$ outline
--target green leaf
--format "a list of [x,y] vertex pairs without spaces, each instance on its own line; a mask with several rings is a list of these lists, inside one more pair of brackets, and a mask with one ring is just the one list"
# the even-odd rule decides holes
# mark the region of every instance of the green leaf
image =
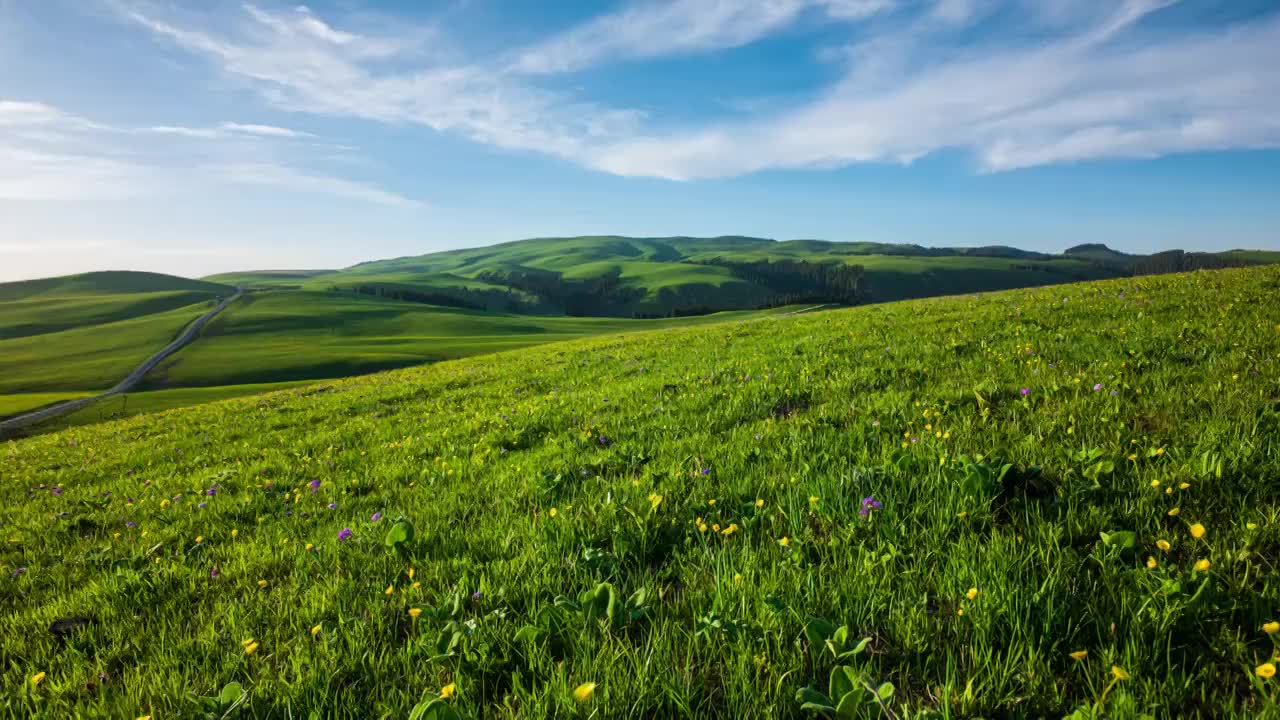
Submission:
[[243,687],[238,682],[232,682],[225,685],[221,690],[218,698],[220,703],[225,706],[233,705],[243,697],[244,693]]
[[841,697],[837,705],[836,711],[837,717],[844,718],[854,719],[864,715],[861,711],[868,700],[865,688],[858,686]]
[[797,691],[795,698],[796,702],[802,704],[802,709],[813,709],[816,707],[825,709],[830,711],[834,711],[834,705],[831,699],[824,694],[810,687],[804,687]]
[[1100,537],[1104,544],[1111,547],[1118,547],[1122,549],[1129,549],[1134,547],[1136,543],[1136,533],[1132,531],[1118,531],[1110,533],[1101,532]]
[[840,666],[833,669],[830,674],[829,681],[829,694],[832,699],[840,699],[854,690],[859,684],[857,676],[855,672],[852,668],[845,666]]
[[549,634],[545,629],[530,625],[526,625],[517,632],[514,637],[515,642],[538,642]]
[[804,631],[811,647],[815,649],[820,649],[825,645],[825,641],[833,635],[836,629],[834,625],[825,619],[813,617],[809,619],[805,626]]
[[877,690],[877,695],[882,703],[886,703],[886,704],[892,700],[895,692],[895,687],[891,682],[882,683]]
[[410,543],[413,539],[415,534],[414,526],[408,520],[400,520],[393,524],[387,533],[384,539],[384,544],[388,547],[393,548],[397,546]]

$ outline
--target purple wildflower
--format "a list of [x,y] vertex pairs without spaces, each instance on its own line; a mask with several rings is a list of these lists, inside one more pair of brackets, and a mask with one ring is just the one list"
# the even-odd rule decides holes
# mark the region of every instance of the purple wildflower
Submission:
[[216,494],[216,487],[211,487],[206,491],[206,495],[209,496],[215,496]]
[[198,509],[203,509],[207,506],[207,502],[201,502],[197,505]]
[[1118,390],[1114,390],[1109,393],[1113,396],[1115,396],[1119,394],[1119,392]]
[[336,502],[332,502],[326,507],[331,510],[336,510],[337,506]]
[[126,523],[126,527],[131,528],[136,527],[137,523],[133,521],[129,521]]
[[478,601],[482,599],[483,595],[482,591],[477,590],[472,594],[471,599],[474,601]]
[[868,496],[862,500],[859,515],[863,517],[869,516],[870,512],[874,510],[878,510],[882,509],[882,503],[877,500],[872,496]]
[[210,575],[212,579],[216,579],[219,575],[219,571],[217,567],[213,567],[211,570]]
[[709,467],[705,467],[700,469],[700,474],[706,476],[704,475],[708,475],[711,473],[711,469]]
[[23,567],[18,567],[12,572],[11,577],[17,577],[27,572],[29,568]]
[[345,542],[352,537],[353,533],[349,528],[344,528],[338,532],[338,537],[339,541]]
[[56,486],[51,489],[54,496],[58,496],[62,495],[63,490],[60,486]]
[[1025,397],[1026,396],[1028,396],[1031,392],[1030,388],[1025,387],[1020,390],[1020,394]]
[[371,517],[370,522],[379,522],[382,518],[382,513],[379,511],[374,513]]
[[321,485],[321,481],[318,479],[312,479],[308,484],[310,488],[312,493],[315,493],[319,489]]
[[1103,389],[1103,388],[1102,384],[1094,384],[1093,389],[1095,391],[1099,391]]

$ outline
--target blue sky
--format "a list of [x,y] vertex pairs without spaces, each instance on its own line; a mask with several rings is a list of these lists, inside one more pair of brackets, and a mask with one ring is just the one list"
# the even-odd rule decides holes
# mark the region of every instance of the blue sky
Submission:
[[547,235],[745,235],[950,245],[1007,244],[1048,252],[1091,241],[1134,252],[1168,249],[1280,248],[1280,9],[1272,0],[647,0],[528,2],[489,0],[250,0],[0,0],[0,281],[100,269],[145,269],[194,276],[233,269],[342,267],[359,261]]

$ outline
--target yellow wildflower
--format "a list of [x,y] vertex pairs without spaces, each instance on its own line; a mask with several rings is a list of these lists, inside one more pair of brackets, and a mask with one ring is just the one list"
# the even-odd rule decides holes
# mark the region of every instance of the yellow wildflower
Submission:
[[1206,531],[1203,525],[1199,523],[1192,524],[1189,529],[1192,536],[1197,539],[1205,537]]
[[576,700],[580,702],[584,702],[591,699],[597,686],[596,683],[590,682],[586,682],[581,684],[573,691],[573,695]]
[[761,508],[765,506],[765,501],[762,499],[758,498],[755,503],[757,508]]
[[198,536],[194,539],[196,544],[200,544],[202,543],[204,538],[202,536]]
[[1270,635],[1273,634],[1280,633],[1280,622],[1274,621],[1266,623],[1262,626],[1263,632]]
[[1153,556],[1149,556],[1146,561],[1146,565],[1148,569],[1154,569],[1158,567],[1158,563]]
[[31,683],[34,687],[34,685],[39,685],[46,677],[47,673],[43,671],[37,673],[31,677]]
[[1088,652],[1087,650],[1081,650],[1069,653],[1069,657],[1076,661],[1081,661],[1087,658]]
[[974,600],[979,594],[979,590],[975,587],[971,587],[966,593],[966,597],[970,600]]
[[1156,542],[1156,546],[1163,552],[1169,552],[1171,548],[1170,543],[1163,539],[1161,539]]
[[268,587],[269,583],[267,580],[263,579],[258,581],[258,584],[260,588],[264,588]]
[[311,628],[310,633],[312,637],[316,636],[321,632],[322,628],[322,624],[317,624]]
[[306,543],[304,550],[308,552],[312,551],[314,549],[314,545],[311,543]]
[[256,642],[252,642],[244,647],[244,651],[246,655],[252,655],[256,653],[259,648],[259,644]]
[[552,518],[554,518],[558,515],[556,507],[552,507],[548,512],[548,516]]
[[810,496],[809,499],[809,503],[812,504],[817,504],[820,500],[821,499],[817,496]]
[[1194,568],[1197,572],[1205,572],[1209,570],[1211,566],[1211,562],[1207,559],[1201,559],[1195,563]]
[[790,546],[790,541],[788,537],[785,536],[778,540],[779,545],[785,548]]
[[1129,673],[1124,669],[1118,666],[1113,665],[1110,670],[1116,680],[1124,681],[1130,679]]
[[231,538],[236,538],[238,535],[238,529],[233,528],[230,533]]
[[1167,515],[1173,517],[1177,517],[1180,513],[1180,507],[1176,507],[1168,511]]
[[422,611],[419,607],[409,608],[408,613],[410,617],[416,619],[421,615]]
[[1272,663],[1268,662],[1258,666],[1255,670],[1257,676],[1264,679],[1269,679],[1275,676],[1276,672],[1276,666]]
[[393,585],[389,585],[384,592],[385,595],[390,596],[394,593],[394,587]]
[[440,693],[440,697],[443,699],[450,699],[456,694],[456,683],[450,683],[441,688]]

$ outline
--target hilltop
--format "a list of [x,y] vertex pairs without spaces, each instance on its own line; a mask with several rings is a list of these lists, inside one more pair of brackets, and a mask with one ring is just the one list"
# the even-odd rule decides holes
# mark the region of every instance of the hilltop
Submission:
[[1280,587],[1272,562],[1280,551],[1280,306],[1280,270],[1274,267],[1114,280],[731,322],[543,345],[102,424],[7,443],[0,494],[0,574],[11,590],[0,595],[0,674],[20,714],[172,717],[196,712],[303,717],[336,709],[352,717],[405,717],[416,704],[431,717],[806,717],[840,702],[871,718],[882,704],[898,717],[1271,717],[1278,712],[1274,672]]

